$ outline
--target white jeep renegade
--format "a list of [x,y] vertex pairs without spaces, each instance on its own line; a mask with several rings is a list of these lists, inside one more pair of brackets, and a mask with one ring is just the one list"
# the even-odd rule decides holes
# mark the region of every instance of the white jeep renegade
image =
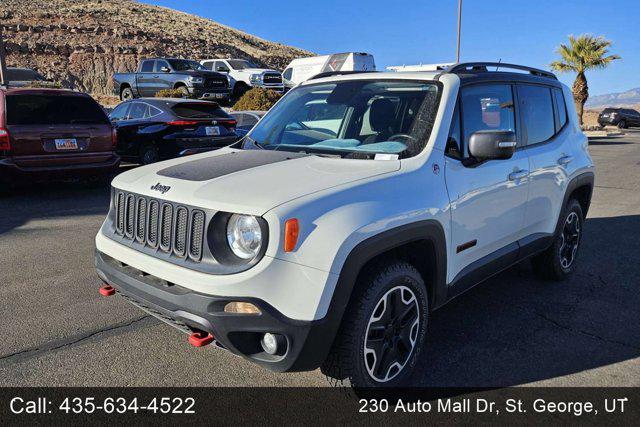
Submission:
[[525,258],[531,258],[536,271],[548,279],[563,279],[573,271],[594,183],[594,167],[578,124],[570,90],[548,72],[516,65],[485,63],[457,64],[444,71],[404,73],[365,73],[336,75],[307,81],[284,96],[241,142],[219,151],[163,162],[122,173],[113,181],[111,209],[96,239],[96,264],[105,294],[120,293],[133,303],[187,333],[193,346],[213,343],[272,371],[294,371],[320,369],[337,383],[364,386],[409,384],[424,357],[426,330],[430,313],[466,290]]

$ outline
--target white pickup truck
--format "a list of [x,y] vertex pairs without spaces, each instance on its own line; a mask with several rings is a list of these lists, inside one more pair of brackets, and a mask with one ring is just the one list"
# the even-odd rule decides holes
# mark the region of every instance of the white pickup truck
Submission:
[[227,74],[230,78],[232,89],[232,97],[237,99],[247,91],[253,87],[259,87],[283,91],[284,87],[281,73],[275,70],[271,69],[260,68],[248,60],[240,59],[208,59],[200,62],[207,69]]

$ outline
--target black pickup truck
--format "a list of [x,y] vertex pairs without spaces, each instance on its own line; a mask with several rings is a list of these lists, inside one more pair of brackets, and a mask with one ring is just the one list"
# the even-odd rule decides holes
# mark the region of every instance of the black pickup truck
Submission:
[[185,97],[190,97],[209,100],[228,101],[230,97],[230,82],[226,75],[206,69],[196,61],[183,59],[165,58],[154,58],[141,60],[136,73],[117,73],[113,75],[114,90],[121,100],[144,97],[154,97],[157,92],[164,89],[176,89],[182,91]]

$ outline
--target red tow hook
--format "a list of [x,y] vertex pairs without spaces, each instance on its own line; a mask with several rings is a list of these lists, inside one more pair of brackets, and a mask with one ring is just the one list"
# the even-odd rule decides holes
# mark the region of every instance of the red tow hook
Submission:
[[105,285],[99,288],[99,292],[101,295],[106,297],[114,295],[116,292],[115,288],[109,285]]
[[202,347],[207,345],[213,342],[214,338],[212,334],[206,332],[200,331],[192,333],[189,337],[189,342],[192,346],[197,347]]

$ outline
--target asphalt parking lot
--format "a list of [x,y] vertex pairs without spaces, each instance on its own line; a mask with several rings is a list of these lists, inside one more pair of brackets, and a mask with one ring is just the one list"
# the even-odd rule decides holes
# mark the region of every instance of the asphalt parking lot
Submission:
[[[108,208],[108,190],[71,183],[43,185],[0,199],[0,303],[2,307],[0,350],[0,386],[304,386],[327,385],[320,371],[289,374],[273,374],[221,350],[190,347],[187,336],[132,307],[122,297],[104,298],[96,292],[100,283],[93,268],[94,237]],[[526,262],[475,288],[432,315],[427,356],[419,384],[425,386],[504,386],[528,384],[562,386],[640,386],[640,190],[640,131],[629,131],[623,138],[592,140],[590,150],[597,166],[596,188],[588,217],[576,274],[566,283],[545,283],[535,278]]]

